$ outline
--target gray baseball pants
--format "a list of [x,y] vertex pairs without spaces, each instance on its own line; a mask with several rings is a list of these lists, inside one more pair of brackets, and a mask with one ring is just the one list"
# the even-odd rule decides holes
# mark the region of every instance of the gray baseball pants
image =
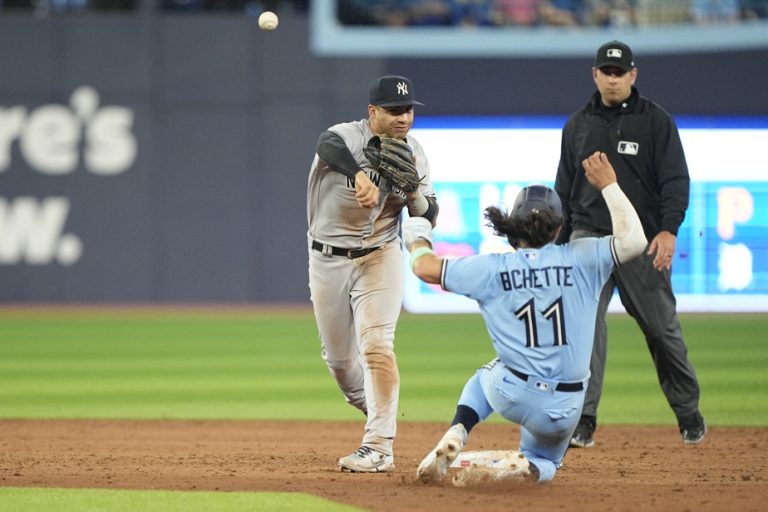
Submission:
[[309,271],[311,298],[321,339],[322,357],[348,403],[368,414],[362,444],[389,455],[393,454],[393,441],[395,437],[400,381],[394,348],[395,327],[401,310],[403,291],[403,258],[398,239],[368,255],[354,259],[338,256],[328,256],[309,248]]

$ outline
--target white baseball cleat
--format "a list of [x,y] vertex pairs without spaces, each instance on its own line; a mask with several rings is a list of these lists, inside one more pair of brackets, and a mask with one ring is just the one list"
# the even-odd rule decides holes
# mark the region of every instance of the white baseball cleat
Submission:
[[377,451],[367,446],[361,446],[357,451],[347,456],[340,458],[338,463],[341,471],[346,472],[376,473],[379,472],[392,472],[395,468],[393,455],[387,455]]
[[467,436],[467,432],[462,424],[456,424],[446,431],[446,432],[433,450],[422,460],[417,469],[417,478],[424,483],[442,481],[446,474],[452,462],[462,450],[464,448]]

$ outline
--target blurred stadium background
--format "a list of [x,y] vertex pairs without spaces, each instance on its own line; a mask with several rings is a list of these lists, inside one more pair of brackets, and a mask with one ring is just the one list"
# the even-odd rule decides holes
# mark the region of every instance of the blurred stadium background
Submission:
[[[523,120],[534,125],[543,117],[554,129],[594,91],[589,73],[596,47],[616,37],[632,45],[640,71],[639,90],[679,117],[699,120],[692,127],[767,128],[768,109],[764,89],[768,76],[767,0],[391,0],[261,1],[235,0],[0,0],[0,289],[1,304],[139,303],[307,304],[305,181],[318,133],[337,121],[364,117],[370,80],[386,72],[412,77],[425,106],[418,110],[416,128],[440,127],[440,119]],[[752,272],[731,295],[753,294],[751,310],[767,309],[766,201],[764,145],[752,144],[755,154],[743,154],[738,166],[761,178],[727,185],[748,190],[729,203],[731,219],[745,231],[723,235],[718,229],[723,202],[706,202],[698,211],[710,252],[743,233]],[[266,8],[280,14],[279,30],[260,32],[255,19]],[[519,154],[501,152],[505,160],[496,162],[513,180],[520,167]],[[701,270],[716,282],[720,260],[708,252]],[[542,157],[556,158],[559,147],[542,150]],[[486,169],[458,169],[481,174]],[[727,155],[728,145],[715,149]]]

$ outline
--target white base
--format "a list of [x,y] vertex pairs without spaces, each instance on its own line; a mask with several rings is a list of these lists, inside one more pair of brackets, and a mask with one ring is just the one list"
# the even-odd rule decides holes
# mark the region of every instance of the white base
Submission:
[[509,479],[520,480],[530,475],[528,460],[518,451],[510,450],[492,450],[488,451],[469,451],[460,453],[449,467],[455,470],[452,480],[453,486],[462,487],[487,483],[491,483]]

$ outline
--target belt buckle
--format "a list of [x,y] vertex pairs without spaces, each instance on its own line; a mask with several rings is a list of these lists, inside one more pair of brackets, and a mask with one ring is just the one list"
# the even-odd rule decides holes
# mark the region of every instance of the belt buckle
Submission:
[[347,252],[346,257],[349,259],[355,259],[362,256],[366,254],[366,249],[362,249],[356,250],[357,249],[352,249]]

